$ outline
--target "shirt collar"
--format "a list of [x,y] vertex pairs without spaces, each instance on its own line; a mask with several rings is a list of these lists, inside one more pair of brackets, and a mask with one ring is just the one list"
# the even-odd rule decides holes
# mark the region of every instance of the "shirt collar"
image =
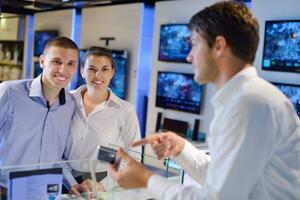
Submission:
[[212,98],[211,101],[212,104],[215,108],[219,106],[225,105],[229,102],[233,95],[241,85],[241,83],[252,78],[258,77],[257,76],[257,75],[255,67],[251,66],[252,67],[248,67],[242,70],[232,77],[224,86],[220,88]]
[[[29,95],[31,97],[40,97],[45,98],[43,93],[42,82],[42,74],[39,75],[39,76],[34,79],[33,80],[30,88]],[[66,102],[66,95],[65,90],[66,89],[62,88],[59,93],[59,101],[60,105],[64,105]]]
[[42,79],[41,81],[42,75],[40,75],[34,79],[33,80],[30,88],[29,95],[31,97],[44,97],[43,93],[42,84]]
[[[108,88],[109,93],[109,97],[107,101],[108,104],[106,105],[111,105],[115,104],[119,106],[120,106],[121,102],[120,98],[119,98],[114,94],[110,88]],[[81,102],[82,100],[81,93],[82,91],[87,89],[87,87],[85,83],[84,85],[80,86],[80,87],[73,91],[70,92],[73,93],[74,97],[76,98],[77,102]]]
[[109,94],[108,104],[115,104],[119,106],[120,106],[121,102],[121,99],[114,94],[110,88],[108,88],[110,95]]

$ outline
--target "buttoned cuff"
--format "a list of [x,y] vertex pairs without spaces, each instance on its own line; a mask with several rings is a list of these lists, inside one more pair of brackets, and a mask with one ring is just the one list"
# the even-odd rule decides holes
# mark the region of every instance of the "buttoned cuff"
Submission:
[[176,157],[173,159],[178,163],[184,163],[189,162],[190,158],[191,152],[195,151],[195,148],[191,143],[186,140],[185,141],[184,147],[181,153]]

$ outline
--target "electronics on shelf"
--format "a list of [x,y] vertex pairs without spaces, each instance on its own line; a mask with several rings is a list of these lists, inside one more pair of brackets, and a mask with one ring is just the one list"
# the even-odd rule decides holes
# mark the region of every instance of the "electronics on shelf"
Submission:
[[282,20],[280,21],[266,21],[265,26],[265,35],[263,52],[262,65],[262,70],[267,70],[287,72],[300,72],[300,20]]
[[43,52],[45,46],[48,41],[53,38],[59,36],[58,31],[54,30],[42,30],[38,31],[35,31],[34,34],[34,56],[40,56]]
[[201,105],[202,90],[203,86],[195,82],[193,78],[193,74],[182,73],[174,72],[165,72],[159,71],[157,77],[156,103],[157,108],[158,107],[170,109],[199,114]]
[[283,83],[278,83],[272,82],[272,84],[273,84],[287,96],[291,101],[294,106],[299,117],[300,117],[300,85],[287,84]]
[[187,62],[186,58],[189,53],[191,46],[190,39],[191,33],[188,28],[188,24],[163,24],[165,25],[161,25],[160,33],[160,37],[159,50],[158,60],[164,61],[177,62]]

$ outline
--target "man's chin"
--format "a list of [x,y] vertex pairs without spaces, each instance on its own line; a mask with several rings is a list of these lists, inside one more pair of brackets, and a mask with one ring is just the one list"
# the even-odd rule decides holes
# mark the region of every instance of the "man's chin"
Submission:
[[194,76],[195,83],[196,82],[199,84],[205,84],[209,82],[209,80],[205,79],[207,78],[196,76]]
[[60,82],[56,82],[55,85],[58,89],[61,89],[67,87],[68,83],[64,82],[65,83]]

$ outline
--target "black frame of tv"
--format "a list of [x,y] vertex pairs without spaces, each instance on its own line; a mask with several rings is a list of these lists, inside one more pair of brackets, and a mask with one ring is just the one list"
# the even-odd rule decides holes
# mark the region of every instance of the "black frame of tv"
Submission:
[[[200,92],[199,94],[200,96],[199,105],[197,108],[197,110],[193,111],[185,109],[181,109],[177,107],[177,108],[173,106],[167,106],[165,103],[159,102],[162,101],[158,95],[158,89],[159,85],[158,83],[159,79],[159,74],[164,73],[177,74],[186,76],[190,76],[193,81],[194,81],[193,77],[195,76],[191,73],[186,73],[167,71],[158,71],[157,74],[156,91],[155,102],[155,106],[158,107],[166,109],[168,109],[185,112],[197,114],[200,114],[201,108],[203,101],[204,89],[203,85],[200,85],[199,83],[200,88]],[[174,102],[176,105],[175,100],[176,102],[176,98],[174,98]],[[167,97],[160,97],[165,99]],[[192,100],[191,102],[188,103],[192,103]],[[197,82],[196,84],[198,84]],[[196,107],[195,105],[194,107]]]
[[[272,84],[277,88],[285,95],[277,86],[279,85],[284,86],[296,87],[299,88],[300,91],[300,85],[294,84],[283,83],[277,82],[269,82]],[[297,115],[298,113],[299,119],[300,117],[300,111],[299,109],[299,114],[297,108],[295,108]],[[286,98],[291,99],[289,97]],[[292,102],[291,102],[292,104],[294,103]]]
[[300,19],[296,20],[297,19],[290,19],[292,20],[286,19],[284,20],[267,20],[265,21],[264,38],[263,48],[262,63],[262,70],[270,71],[274,71],[287,72],[300,73],[300,65],[299,67],[281,66],[266,67],[264,66],[264,62],[266,46],[267,27],[267,24],[270,23],[277,23],[294,22],[299,22],[300,24]]
[[[168,26],[186,26],[188,29],[188,24],[186,23],[170,23],[166,24],[161,24],[160,27],[159,38],[158,55],[158,60],[161,61],[171,62],[182,63],[188,63],[187,59],[186,61],[186,57],[185,58],[181,60],[177,59],[167,59],[162,57],[161,54],[161,45],[163,37],[162,39],[161,35],[161,32],[163,27]],[[185,55],[187,56],[189,54]]]

